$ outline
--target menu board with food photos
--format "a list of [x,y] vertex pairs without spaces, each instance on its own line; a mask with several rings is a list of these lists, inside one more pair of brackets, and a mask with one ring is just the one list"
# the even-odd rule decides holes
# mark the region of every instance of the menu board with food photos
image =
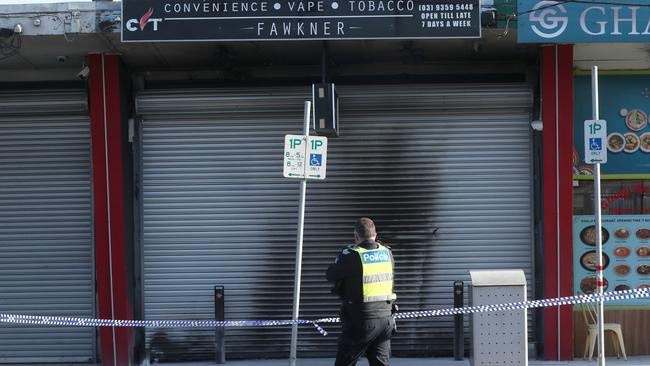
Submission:
[[[650,75],[599,75],[599,94],[600,118],[607,121],[607,139],[608,159],[607,163],[601,165],[601,173],[604,177],[637,179],[650,178],[650,125],[649,121],[650,107]],[[575,179],[590,179],[593,174],[593,165],[585,164],[582,154],[584,150],[583,121],[592,119],[592,109],[591,76],[575,76],[574,81],[574,150],[573,163]]]
[[[602,228],[603,258],[605,291],[617,291],[638,288],[650,288],[650,216],[640,215],[602,216]],[[574,293],[592,293],[596,291],[596,268],[597,264],[595,218],[591,215],[575,215],[573,227],[574,269]],[[605,305],[628,306],[650,306],[650,299],[625,300],[608,302]]]

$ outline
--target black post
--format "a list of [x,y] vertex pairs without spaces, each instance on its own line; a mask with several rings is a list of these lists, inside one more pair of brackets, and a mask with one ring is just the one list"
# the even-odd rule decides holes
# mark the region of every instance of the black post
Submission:
[[[224,327],[217,327],[215,332],[215,356],[217,364],[225,364],[225,336]],[[215,320],[220,321],[225,320],[224,291],[224,286],[215,286],[214,289],[215,316]]]
[[[455,360],[464,360],[464,319],[463,314],[454,314],[454,356]],[[464,283],[461,281],[454,281],[454,308],[463,308],[463,301]]]
[[327,84],[328,74],[328,65],[329,59],[327,42],[326,41],[322,41],[321,68],[321,83],[323,84]]

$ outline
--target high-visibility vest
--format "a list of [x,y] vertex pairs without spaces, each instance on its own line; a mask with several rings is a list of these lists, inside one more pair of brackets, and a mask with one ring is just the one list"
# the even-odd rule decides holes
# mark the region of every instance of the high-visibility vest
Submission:
[[396,299],[396,295],[393,292],[393,265],[391,259],[391,254],[387,248],[378,244],[378,249],[366,249],[356,245],[349,248],[359,254],[362,266],[362,282],[363,303],[382,301],[388,301]]

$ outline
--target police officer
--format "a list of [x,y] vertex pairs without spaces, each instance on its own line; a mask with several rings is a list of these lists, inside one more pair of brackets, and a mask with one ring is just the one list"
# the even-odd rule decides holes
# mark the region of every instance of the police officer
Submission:
[[338,349],[335,366],[354,366],[357,362],[358,358],[365,354],[371,366],[389,366],[390,350],[390,340],[396,323],[392,315],[393,304],[397,296],[393,292],[393,270],[394,264],[391,250],[375,241],[377,235],[373,221],[368,218],[361,218],[356,221],[354,233],[355,244],[345,247],[327,271],[327,280],[335,283],[335,291],[342,299],[341,315],[342,333],[338,341]]

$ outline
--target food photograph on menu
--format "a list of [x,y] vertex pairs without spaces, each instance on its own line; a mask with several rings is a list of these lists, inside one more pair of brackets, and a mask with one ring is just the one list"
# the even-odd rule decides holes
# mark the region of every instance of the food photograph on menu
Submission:
[[[613,290],[617,291],[650,287],[650,218],[643,215],[612,215],[602,217],[602,231],[603,253],[602,257],[605,291]],[[596,244],[596,231],[593,215],[575,215],[574,220],[574,287],[575,293],[589,294],[596,292],[596,270],[598,263]],[[650,305],[650,299],[639,299],[625,302],[625,305]],[[612,301],[609,305],[623,304],[622,302]]]

